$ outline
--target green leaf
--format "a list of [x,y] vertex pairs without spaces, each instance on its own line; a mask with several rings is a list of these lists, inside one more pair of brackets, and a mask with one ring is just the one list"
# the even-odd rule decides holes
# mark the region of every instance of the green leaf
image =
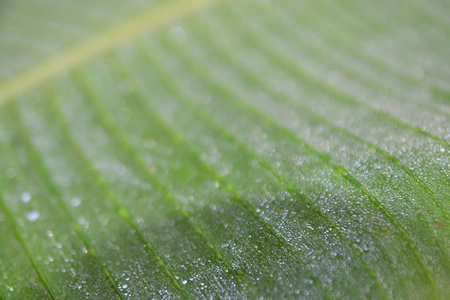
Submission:
[[450,299],[450,115],[449,4],[443,0],[318,1],[260,0],[236,1],[203,0],[143,1],[87,1],[23,0],[0,3],[0,299],[299,298]]

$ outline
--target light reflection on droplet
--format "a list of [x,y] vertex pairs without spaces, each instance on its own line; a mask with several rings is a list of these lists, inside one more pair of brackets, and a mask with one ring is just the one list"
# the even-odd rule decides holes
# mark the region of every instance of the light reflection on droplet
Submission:
[[21,197],[21,201],[24,203],[28,203],[31,199],[31,194],[27,192],[26,192],[22,194]]
[[31,222],[34,222],[39,219],[40,215],[41,214],[37,211],[33,211],[29,213],[26,216],[27,220]]
[[78,207],[81,203],[81,199],[79,198],[73,198],[71,201],[71,205],[74,207]]

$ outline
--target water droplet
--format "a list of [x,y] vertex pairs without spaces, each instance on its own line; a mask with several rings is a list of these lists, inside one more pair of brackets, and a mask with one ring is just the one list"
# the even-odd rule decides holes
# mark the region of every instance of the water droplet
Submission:
[[88,253],[88,250],[84,247],[83,246],[82,251],[85,255],[86,254]]
[[152,139],[147,139],[143,141],[143,144],[144,148],[149,149],[153,149],[156,145],[156,141],[155,141]]
[[40,213],[37,211],[33,211],[29,213],[26,216],[27,220],[31,222],[35,222],[40,217]]
[[47,234],[49,237],[53,237],[53,232],[52,231],[48,231]]
[[157,169],[155,165],[153,164],[149,164],[147,167],[148,171],[151,171],[149,172],[154,173]]
[[122,289],[126,289],[128,286],[129,285],[126,284],[122,285]]
[[21,197],[21,201],[24,203],[28,203],[31,199],[31,194],[27,192],[26,192],[22,194]]
[[16,172],[15,169],[10,167],[11,168],[7,168],[5,172],[5,176],[10,179],[14,178],[16,176]]
[[181,26],[173,26],[169,31],[169,36],[172,41],[177,44],[180,44],[186,41],[187,37],[186,30]]
[[78,207],[81,203],[81,199],[79,198],[73,198],[71,201],[71,205],[74,207]]
[[217,181],[215,181],[214,186],[216,188],[220,187],[219,186],[219,182]]
[[182,284],[184,285],[187,284],[187,280],[182,280]]

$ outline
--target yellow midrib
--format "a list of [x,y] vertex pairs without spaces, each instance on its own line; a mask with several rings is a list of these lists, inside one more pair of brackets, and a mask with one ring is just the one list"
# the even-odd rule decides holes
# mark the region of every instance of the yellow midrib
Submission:
[[180,0],[176,1],[171,1],[158,7],[153,7],[139,15],[120,24],[111,29],[83,42],[68,50],[39,64],[0,84],[0,107],[27,91],[43,84],[56,77],[60,74],[81,65],[91,59],[118,46],[123,43],[140,35],[176,21],[185,16],[225,0]]

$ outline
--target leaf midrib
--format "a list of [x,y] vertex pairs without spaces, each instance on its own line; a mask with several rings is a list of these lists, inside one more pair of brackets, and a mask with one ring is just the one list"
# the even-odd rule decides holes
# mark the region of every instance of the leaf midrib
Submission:
[[154,31],[164,26],[175,22],[183,18],[226,0],[177,0],[154,7],[149,8],[142,13],[123,22],[118,25],[70,48],[60,54],[33,66],[21,73],[0,84],[0,108],[9,102],[15,99],[22,94],[31,89],[39,86],[62,74],[79,66],[96,57],[148,32]]

